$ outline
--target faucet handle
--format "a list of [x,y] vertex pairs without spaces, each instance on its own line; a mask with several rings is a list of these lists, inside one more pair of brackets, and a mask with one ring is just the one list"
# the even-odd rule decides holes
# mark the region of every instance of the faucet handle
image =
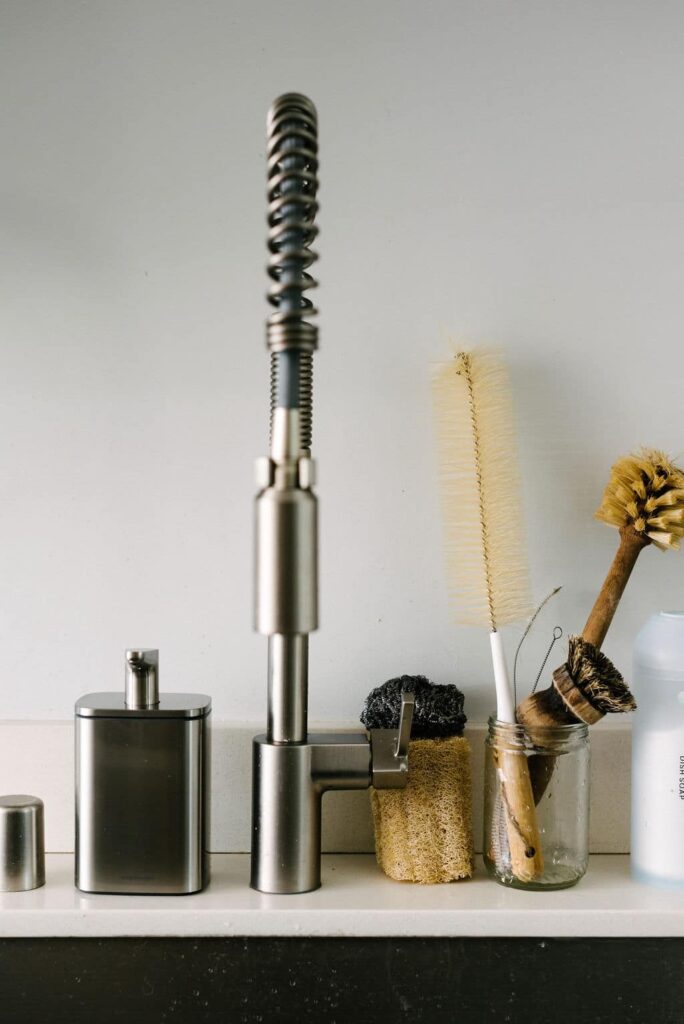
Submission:
[[398,732],[394,754],[395,758],[408,758],[408,753],[411,729],[415,705],[415,698],[413,693],[403,690],[401,698],[401,705]]
[[401,701],[400,719],[398,729],[370,729],[372,786],[379,789],[405,787],[408,779],[408,757],[411,728],[415,703],[414,694],[403,691]]

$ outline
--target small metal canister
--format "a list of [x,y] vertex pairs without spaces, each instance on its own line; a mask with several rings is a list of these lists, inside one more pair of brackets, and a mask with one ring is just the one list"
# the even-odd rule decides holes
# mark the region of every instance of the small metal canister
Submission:
[[76,886],[84,892],[142,894],[186,894],[202,890],[208,882],[209,730],[210,698],[203,694],[158,693],[158,650],[140,649],[126,651],[126,692],[88,694],[76,702]]
[[45,882],[44,829],[44,812],[42,799],[29,795],[10,795],[0,797],[0,892],[17,892],[30,890],[42,886]]

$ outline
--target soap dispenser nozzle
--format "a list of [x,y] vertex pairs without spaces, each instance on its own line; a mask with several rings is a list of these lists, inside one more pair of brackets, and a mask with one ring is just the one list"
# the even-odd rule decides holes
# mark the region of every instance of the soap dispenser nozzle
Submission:
[[125,703],[128,708],[139,709],[154,707],[159,704],[159,686],[158,682],[159,666],[159,649],[133,649],[126,651],[125,682]]

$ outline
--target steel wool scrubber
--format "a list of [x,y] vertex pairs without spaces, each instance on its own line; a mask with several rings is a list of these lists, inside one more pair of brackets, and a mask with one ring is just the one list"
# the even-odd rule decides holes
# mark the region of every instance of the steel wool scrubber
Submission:
[[403,693],[410,692],[414,698],[413,737],[409,745],[410,773],[405,789],[371,790],[377,860],[385,874],[396,880],[430,884],[453,881],[470,877],[473,871],[471,751],[468,742],[462,735],[466,719],[463,709],[464,695],[453,685],[439,686],[420,676],[401,676],[373,689],[366,700],[361,720],[367,728],[396,728],[399,720]]

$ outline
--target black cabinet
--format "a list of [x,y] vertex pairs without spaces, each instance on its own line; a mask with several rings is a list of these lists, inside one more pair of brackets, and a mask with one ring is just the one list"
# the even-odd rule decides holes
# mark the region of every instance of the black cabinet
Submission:
[[407,1022],[433,1024],[482,1024],[486,1022],[532,1024],[681,1024],[684,1019],[684,939],[570,939],[212,938],[97,938],[88,939],[0,939],[0,1024],[91,1024],[179,1022],[185,1024],[359,1024]]

